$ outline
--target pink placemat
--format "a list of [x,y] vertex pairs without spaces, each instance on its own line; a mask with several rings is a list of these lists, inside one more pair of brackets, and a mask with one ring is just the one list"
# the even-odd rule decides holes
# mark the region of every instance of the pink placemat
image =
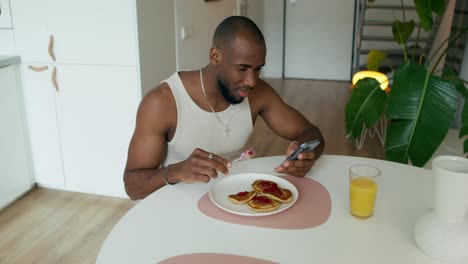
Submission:
[[306,178],[300,178],[292,176],[284,176],[283,178],[289,181],[298,189],[299,195],[298,199],[295,204],[286,210],[277,214],[259,217],[241,216],[227,212],[217,207],[210,199],[208,193],[202,196],[198,203],[199,210],[204,214],[215,219],[226,222],[252,226],[282,229],[304,229],[316,227],[326,222],[330,215],[331,211],[331,199],[329,193],[324,186],[314,180]]
[[240,264],[238,263],[247,264],[277,264],[277,263],[256,258],[234,255],[227,254],[209,253],[197,253],[193,254],[189,254],[178,256],[172,257],[161,262],[158,263],[163,264],[178,264],[185,263],[196,264],[200,263],[207,264],[220,264],[218,263],[227,264]]

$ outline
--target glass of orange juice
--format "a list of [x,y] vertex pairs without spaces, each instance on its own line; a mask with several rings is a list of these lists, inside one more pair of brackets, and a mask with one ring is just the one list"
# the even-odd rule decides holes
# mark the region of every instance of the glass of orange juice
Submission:
[[350,191],[350,211],[352,215],[358,218],[364,219],[372,216],[373,212],[378,189],[377,180],[381,173],[379,169],[375,167],[367,165],[356,165],[349,168]]

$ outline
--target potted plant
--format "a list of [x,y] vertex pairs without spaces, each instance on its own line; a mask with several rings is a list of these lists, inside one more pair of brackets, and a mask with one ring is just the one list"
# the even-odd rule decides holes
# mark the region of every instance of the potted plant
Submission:
[[[465,102],[462,112],[462,124],[459,136],[461,138],[468,134],[468,108],[466,103],[468,94],[463,82],[453,70],[446,69],[442,72],[436,72],[435,69],[441,58],[448,50],[439,50],[439,58],[427,58],[423,60],[408,55],[407,42],[415,27],[415,21],[402,21],[396,20],[391,27],[395,41],[401,45],[405,60],[403,64],[394,71],[392,88],[388,94],[381,89],[378,80],[371,78],[364,78],[356,84],[346,106],[345,115],[345,123],[347,138],[354,139],[359,137],[362,131],[364,123],[367,128],[372,128],[384,114],[389,125],[386,132],[385,145],[385,154],[388,160],[403,163],[411,162],[414,166],[423,167],[431,158],[448,133],[456,114],[459,92],[463,97]],[[445,0],[415,0],[415,5],[421,26],[426,32],[432,30],[433,20],[433,12],[441,16],[445,12],[446,4]],[[450,43],[461,36],[467,28],[450,37],[445,41]],[[371,56],[376,56],[378,61],[386,58],[381,53],[376,52]],[[464,153],[468,152],[468,141],[464,140]],[[436,66],[429,68],[430,60],[436,60]]]

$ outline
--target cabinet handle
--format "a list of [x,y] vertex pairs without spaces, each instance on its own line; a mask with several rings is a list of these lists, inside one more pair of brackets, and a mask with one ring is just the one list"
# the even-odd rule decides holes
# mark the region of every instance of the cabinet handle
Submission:
[[54,36],[52,35],[50,35],[49,43],[48,47],[48,51],[49,55],[52,59],[54,61],[56,61],[56,58],[53,50],[54,42]]
[[33,71],[38,72],[40,72],[48,70],[48,66],[43,66],[37,67],[30,65],[29,64],[28,68]]
[[52,83],[55,88],[56,91],[59,92],[59,88],[57,80],[57,70],[55,66],[52,71],[51,78]]

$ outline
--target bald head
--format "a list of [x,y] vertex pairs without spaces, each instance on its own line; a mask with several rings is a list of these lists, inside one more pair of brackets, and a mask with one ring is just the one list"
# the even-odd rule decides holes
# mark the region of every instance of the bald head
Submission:
[[260,45],[265,45],[264,37],[262,33],[255,23],[247,17],[239,16],[232,16],[223,20],[218,26],[215,31],[212,44],[214,47],[221,48],[227,44],[231,44],[233,40],[237,37],[245,37]]

